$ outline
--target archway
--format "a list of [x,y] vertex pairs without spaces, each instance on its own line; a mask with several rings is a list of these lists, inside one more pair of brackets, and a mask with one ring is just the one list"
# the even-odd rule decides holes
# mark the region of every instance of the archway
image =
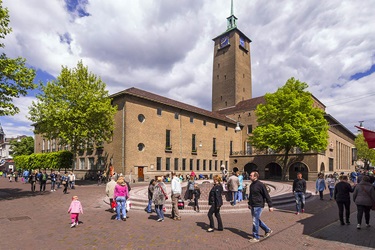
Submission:
[[324,173],[325,171],[325,166],[323,162],[322,161],[320,168],[320,172]]
[[276,163],[269,163],[265,168],[265,179],[274,179],[281,180],[282,174],[282,169],[280,165]]
[[259,169],[257,165],[253,163],[247,163],[244,167],[244,172],[248,173],[246,175],[246,176],[250,176],[248,175],[253,171],[259,171]]
[[300,172],[302,173],[302,178],[306,180],[308,180],[308,166],[301,162],[294,162],[289,168],[289,179],[293,180],[297,178],[297,173]]

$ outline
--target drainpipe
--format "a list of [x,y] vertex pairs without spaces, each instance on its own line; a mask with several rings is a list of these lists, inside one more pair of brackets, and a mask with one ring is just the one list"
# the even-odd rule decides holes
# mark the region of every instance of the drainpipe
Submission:
[[124,107],[125,109],[125,103],[124,103],[122,111],[122,141],[121,150],[122,156],[121,160],[122,172],[124,175],[125,177],[125,170],[124,161],[125,155],[124,151],[125,131],[125,112]]

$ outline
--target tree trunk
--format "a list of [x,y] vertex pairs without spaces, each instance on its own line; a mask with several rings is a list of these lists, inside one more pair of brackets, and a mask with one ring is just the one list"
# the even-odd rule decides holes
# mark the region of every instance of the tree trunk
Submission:
[[284,181],[288,181],[289,179],[289,172],[288,161],[289,153],[289,149],[285,149],[285,152],[283,158],[282,175],[282,180]]

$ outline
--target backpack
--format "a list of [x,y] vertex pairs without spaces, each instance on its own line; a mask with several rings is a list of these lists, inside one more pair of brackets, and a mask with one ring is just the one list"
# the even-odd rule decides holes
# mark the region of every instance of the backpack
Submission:
[[45,174],[42,175],[42,180],[45,181],[47,180],[47,175]]

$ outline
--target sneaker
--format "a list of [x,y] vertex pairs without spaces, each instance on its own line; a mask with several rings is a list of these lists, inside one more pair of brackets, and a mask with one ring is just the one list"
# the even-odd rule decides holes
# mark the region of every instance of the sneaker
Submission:
[[267,233],[266,232],[264,237],[266,238],[270,236],[270,235],[274,232],[270,229]]
[[306,210],[302,209],[301,212],[304,213],[305,211]]
[[260,241],[260,240],[256,238],[253,238],[248,241],[251,243],[255,243]]
[[160,217],[157,221],[157,222],[161,222],[162,220]]
[[213,232],[215,230],[212,228],[210,228],[206,231],[209,232]]
[[366,227],[370,227],[370,224],[366,224]]
[[71,228],[75,227],[76,224],[74,223],[72,223],[70,227]]
[[297,212],[294,214],[299,215],[299,212]]
[[357,229],[361,229],[361,225],[359,224],[357,224]]

